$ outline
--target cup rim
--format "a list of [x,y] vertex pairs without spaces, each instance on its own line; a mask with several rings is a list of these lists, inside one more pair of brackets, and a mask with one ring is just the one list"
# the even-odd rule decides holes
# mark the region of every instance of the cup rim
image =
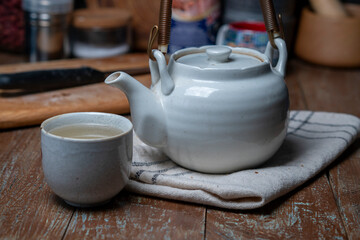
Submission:
[[[133,125],[131,121],[123,116],[111,113],[95,112],[72,112],[70,113],[66,113],[54,116],[49,118],[45,120],[41,123],[40,128],[42,133],[53,138],[58,139],[69,141],[78,142],[100,142],[112,140],[126,135],[133,131]],[[73,116],[82,116],[80,115],[93,116],[104,116],[110,118],[115,118],[119,120],[117,122],[121,121],[125,123],[125,125],[127,125],[126,129],[125,129],[120,128],[120,130],[124,131],[120,134],[118,134],[113,136],[101,138],[89,139],[85,139],[66,137],[56,135],[49,132],[50,130],[55,128],[47,129],[46,128],[47,126],[58,119],[67,118]],[[108,125],[114,127],[118,129],[119,127],[114,124]],[[85,123],[95,123],[90,121],[88,122]],[[62,126],[70,125],[71,124],[66,124]]]

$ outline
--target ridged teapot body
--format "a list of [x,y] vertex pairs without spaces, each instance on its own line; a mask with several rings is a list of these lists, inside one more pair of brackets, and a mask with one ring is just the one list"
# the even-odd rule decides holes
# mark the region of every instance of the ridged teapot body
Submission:
[[[278,64],[274,67],[270,64],[271,58],[271,45],[265,54],[250,49],[206,46],[206,47],[181,50],[173,54],[167,66],[163,63],[159,52],[155,53],[156,61],[149,61],[152,74],[152,86],[150,90],[157,100],[157,114],[162,116],[161,124],[162,140],[152,144],[151,137],[143,137],[143,128],[134,125],[135,133],[148,144],[158,147],[175,162],[183,167],[202,172],[213,173],[224,173],[257,166],[270,158],[280,147],[286,135],[288,121],[289,103],[288,91],[284,79],[284,72],[286,60],[286,47],[281,38],[278,42],[280,55]],[[141,115],[148,109],[141,109],[141,104],[132,106],[130,97],[131,113]],[[197,54],[195,58],[191,54]]]

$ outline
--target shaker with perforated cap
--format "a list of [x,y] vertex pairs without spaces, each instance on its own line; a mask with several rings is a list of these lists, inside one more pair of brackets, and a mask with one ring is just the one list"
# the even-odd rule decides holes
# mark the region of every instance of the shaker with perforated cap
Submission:
[[23,0],[23,7],[25,14],[26,48],[31,62],[65,58],[69,53],[68,34],[68,28],[73,7],[73,0]]

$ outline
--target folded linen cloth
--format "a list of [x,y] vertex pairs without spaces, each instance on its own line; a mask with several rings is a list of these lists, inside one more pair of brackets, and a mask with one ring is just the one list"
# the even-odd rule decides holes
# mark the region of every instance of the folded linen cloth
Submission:
[[134,140],[134,154],[130,180],[126,189],[132,192],[153,196],[202,204],[231,209],[252,209],[260,207],[296,188],[318,173],[334,160],[360,135],[360,118],[346,114],[305,111],[291,111],[287,136],[282,146],[276,154],[264,164],[254,169],[243,170],[227,174],[205,174],[186,169],[176,164],[160,151],[143,143],[135,135]]

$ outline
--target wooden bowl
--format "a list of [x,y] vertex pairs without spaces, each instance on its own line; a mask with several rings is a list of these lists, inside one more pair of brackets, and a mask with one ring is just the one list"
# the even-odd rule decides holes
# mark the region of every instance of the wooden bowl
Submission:
[[309,62],[321,65],[336,67],[360,67],[360,5],[350,4],[346,4],[346,8],[351,15],[348,17],[329,17],[316,14],[308,8],[303,9],[300,21],[295,47],[295,54],[299,57]]

